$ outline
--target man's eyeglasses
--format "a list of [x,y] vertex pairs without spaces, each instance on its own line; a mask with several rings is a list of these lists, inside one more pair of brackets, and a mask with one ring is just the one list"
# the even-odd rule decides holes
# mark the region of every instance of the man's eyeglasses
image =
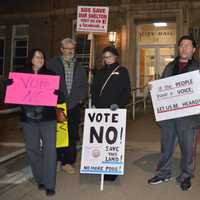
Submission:
[[183,44],[179,45],[179,48],[194,48],[193,45],[187,44]]

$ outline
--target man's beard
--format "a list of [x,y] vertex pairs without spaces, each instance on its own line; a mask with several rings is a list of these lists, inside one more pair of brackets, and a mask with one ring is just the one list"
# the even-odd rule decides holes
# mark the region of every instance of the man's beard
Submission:
[[74,56],[74,54],[72,54],[64,57],[66,61],[70,61],[69,62],[73,60]]

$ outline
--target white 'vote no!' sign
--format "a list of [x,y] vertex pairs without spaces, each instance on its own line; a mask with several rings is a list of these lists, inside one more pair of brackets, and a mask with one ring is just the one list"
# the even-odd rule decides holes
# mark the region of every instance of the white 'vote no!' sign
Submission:
[[112,111],[109,109],[86,109],[85,115],[84,126],[83,144],[82,149],[81,167],[80,171],[81,173],[98,174],[109,174],[124,175],[124,156],[125,144],[126,122],[126,109],[117,109],[116,111]]

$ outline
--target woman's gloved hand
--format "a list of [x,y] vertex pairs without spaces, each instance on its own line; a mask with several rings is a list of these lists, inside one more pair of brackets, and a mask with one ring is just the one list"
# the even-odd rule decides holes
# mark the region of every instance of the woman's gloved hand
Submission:
[[7,79],[3,81],[4,86],[8,86],[13,84],[14,83],[13,79]]
[[117,104],[111,104],[110,109],[113,111],[117,110],[119,107]]
[[57,89],[55,89],[53,93],[53,94],[58,96],[59,94],[60,96],[60,91]]

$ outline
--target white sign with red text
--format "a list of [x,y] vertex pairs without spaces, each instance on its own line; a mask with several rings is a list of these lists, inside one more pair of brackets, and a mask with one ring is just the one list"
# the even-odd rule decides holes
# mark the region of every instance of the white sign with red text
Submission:
[[80,32],[107,32],[108,20],[109,7],[103,7],[85,6],[78,6],[77,13],[77,31]]
[[151,90],[150,90],[156,121],[159,121],[171,119],[200,114],[200,73],[199,69],[195,71],[189,72],[182,74],[162,79],[149,82],[151,86]]

